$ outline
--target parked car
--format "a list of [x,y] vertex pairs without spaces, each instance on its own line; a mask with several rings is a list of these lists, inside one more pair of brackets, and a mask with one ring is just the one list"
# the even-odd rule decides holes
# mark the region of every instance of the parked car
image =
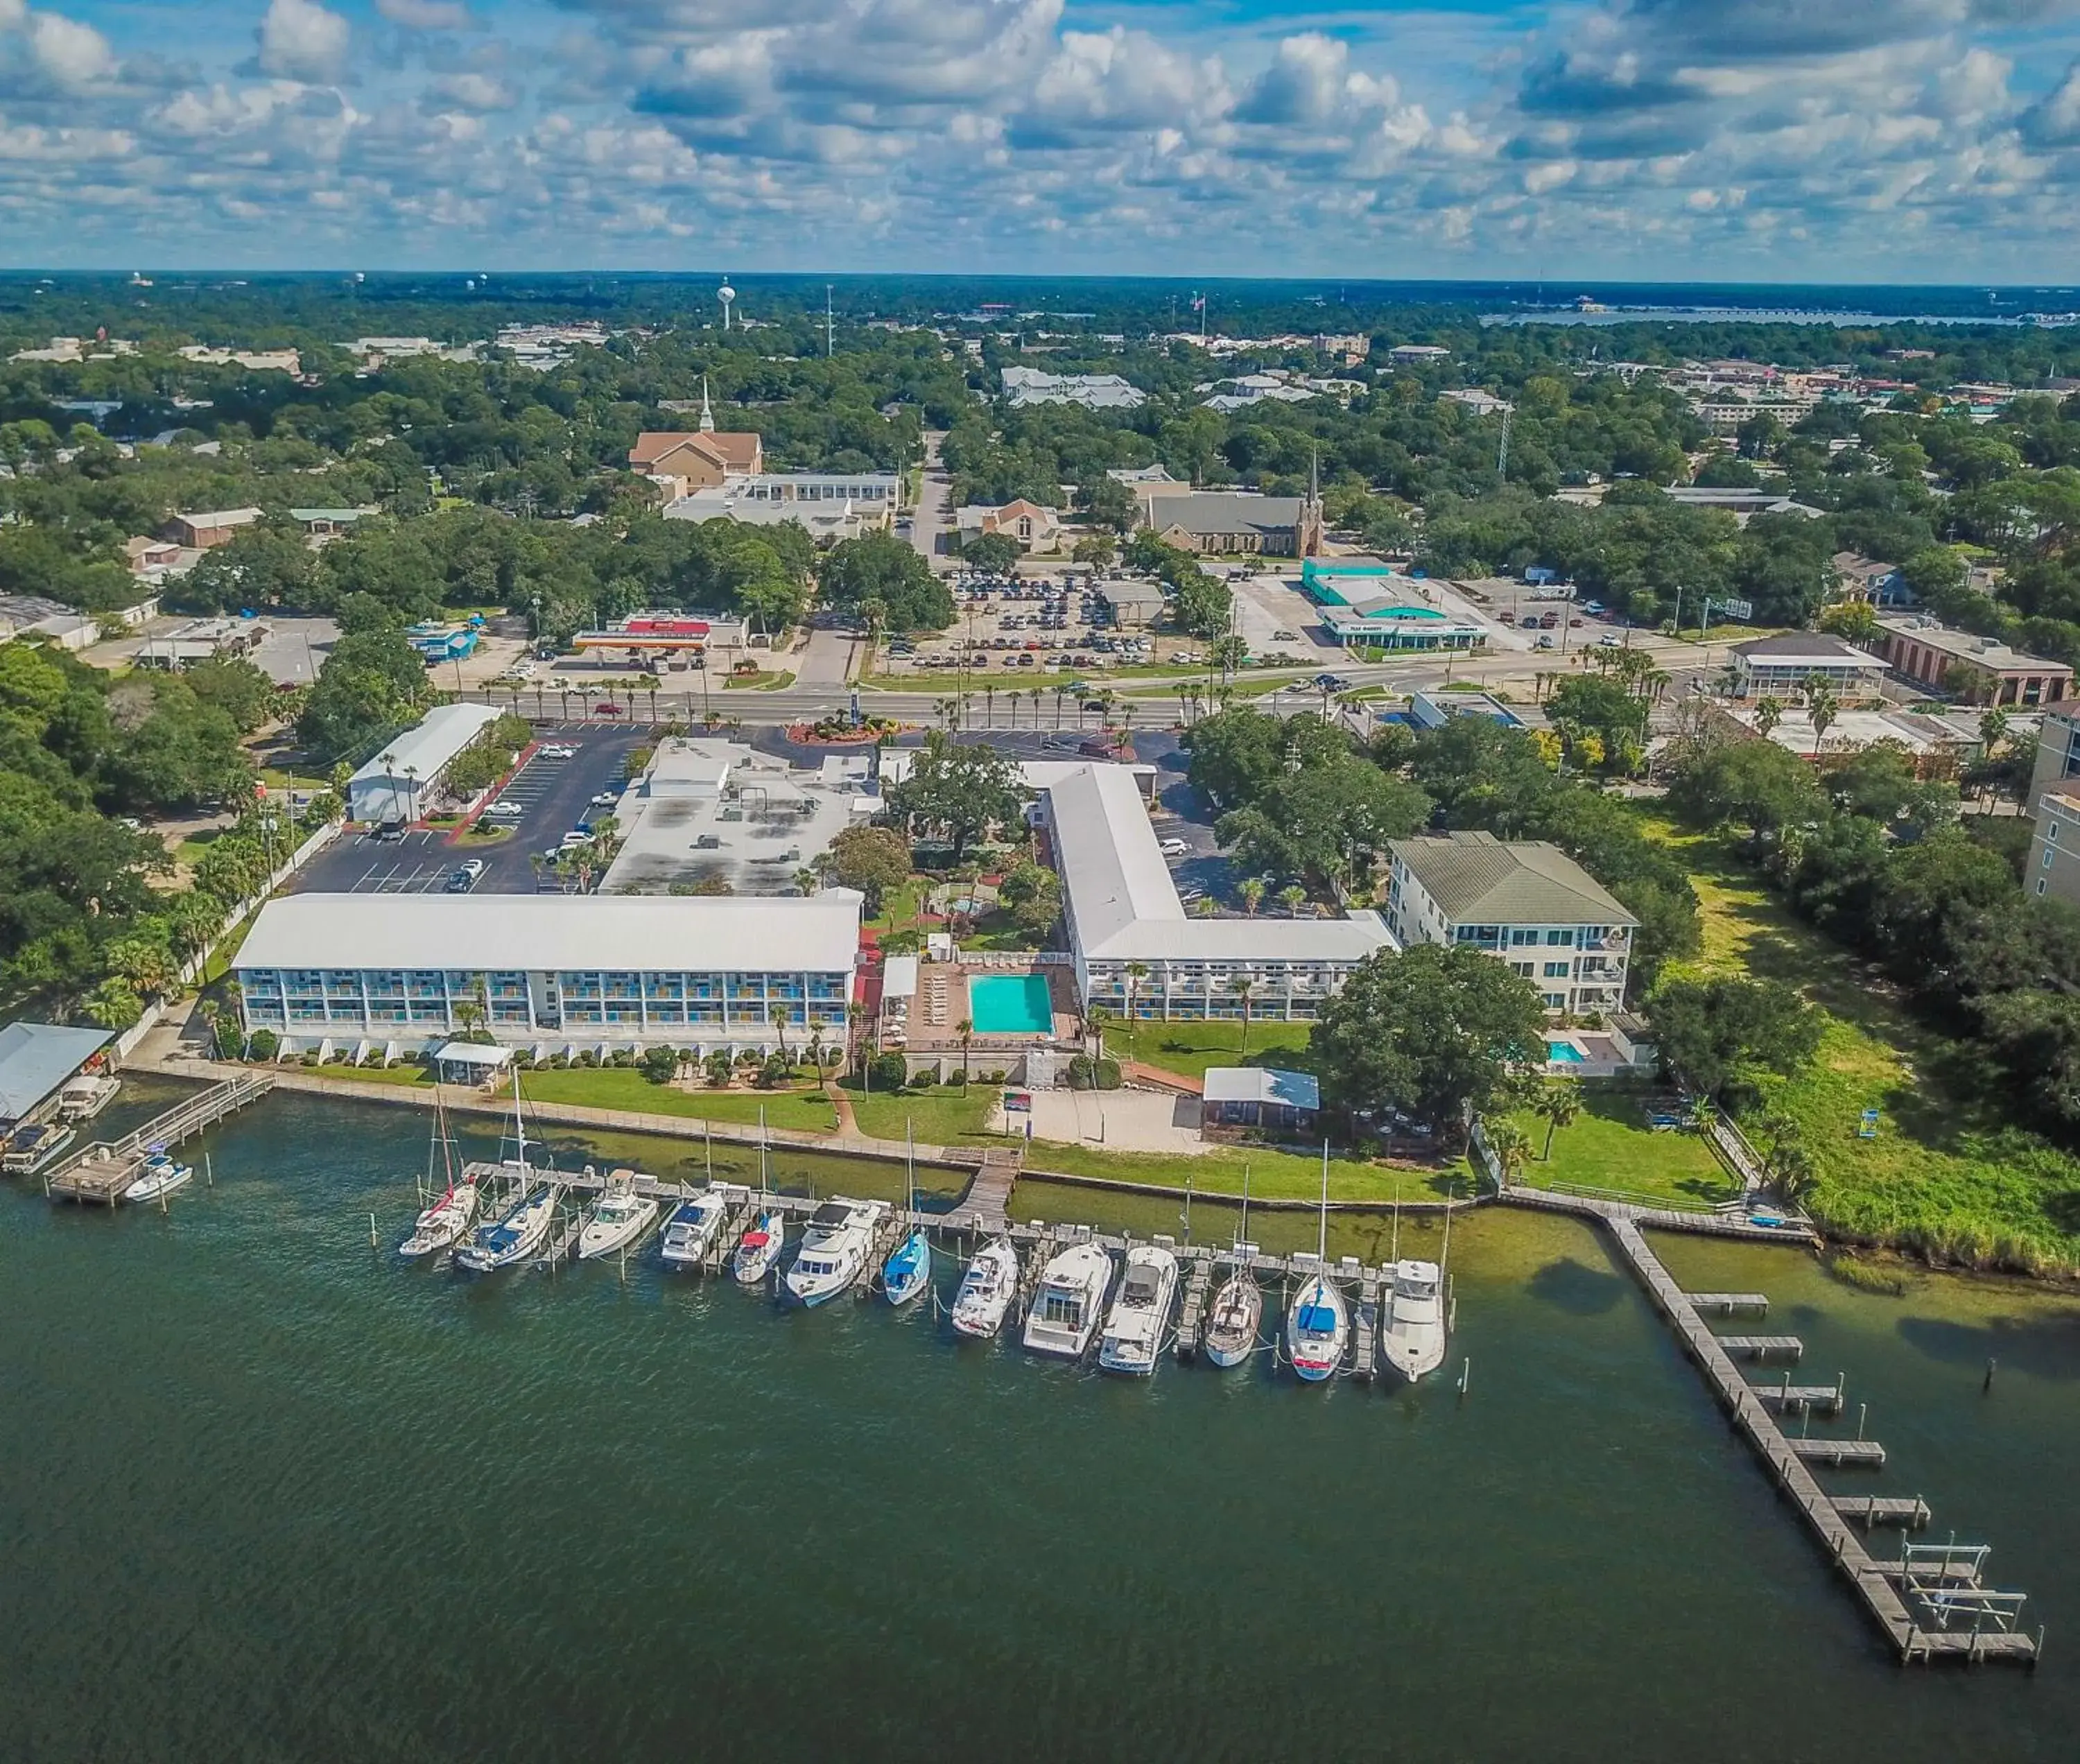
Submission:
[[621,716],[625,714],[623,707],[611,702],[603,702],[595,706],[592,713],[594,716],[614,718]]
[[1189,842],[1180,838],[1172,837],[1161,841],[1159,846],[1161,855],[1167,858],[1177,858],[1189,855],[1191,850]]
[[448,892],[469,892],[485,872],[486,865],[483,859],[470,859],[461,864],[451,876],[447,884]]
[[1541,634],[1537,640],[1536,648],[1541,650],[1550,650],[1555,647],[1554,637],[1546,634]]
[[574,830],[563,835],[559,845],[559,850],[568,850],[589,845],[592,842],[591,835],[588,833]]
[[392,842],[402,840],[408,828],[408,823],[402,817],[384,820],[376,826],[374,836],[376,840],[382,842]]
[[619,801],[619,794],[611,791],[602,791],[593,795],[590,799],[589,807],[613,807]]

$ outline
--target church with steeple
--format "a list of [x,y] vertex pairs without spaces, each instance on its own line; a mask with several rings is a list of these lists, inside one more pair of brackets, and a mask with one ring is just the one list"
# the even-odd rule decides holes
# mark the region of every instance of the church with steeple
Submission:
[[716,429],[707,377],[703,374],[698,427],[694,431],[645,431],[628,454],[629,469],[656,484],[665,501],[675,501],[701,489],[719,487],[728,480],[763,474],[762,438],[754,431],[724,431]]

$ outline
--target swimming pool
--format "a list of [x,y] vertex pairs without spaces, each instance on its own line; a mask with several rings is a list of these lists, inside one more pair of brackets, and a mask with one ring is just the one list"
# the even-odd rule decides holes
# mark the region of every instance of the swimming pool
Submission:
[[969,1017],[978,1034],[1047,1034],[1052,1031],[1052,1011],[1047,980],[1041,974],[972,976],[968,979]]
[[1437,620],[1446,616],[1441,611],[1425,607],[1404,605],[1380,607],[1361,614],[1365,619],[1409,620]]
[[1570,1042],[1549,1040],[1547,1044],[1549,1063],[1583,1063],[1585,1056],[1580,1049]]

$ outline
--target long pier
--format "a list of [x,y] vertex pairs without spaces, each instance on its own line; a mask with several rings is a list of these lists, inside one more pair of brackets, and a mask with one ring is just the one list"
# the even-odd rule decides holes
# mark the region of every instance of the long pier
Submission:
[[224,1080],[188,1098],[116,1141],[95,1141],[46,1180],[46,1194],[52,1199],[115,1206],[136,1178],[140,1168],[153,1147],[171,1149],[261,1098],[275,1086],[273,1073],[251,1071]]
[[[1974,1557],[1969,1580],[1955,1573],[1955,1547],[1932,1562],[1915,1552],[1931,1547],[1904,1544],[1898,1564],[1883,1564],[1872,1556],[1849,1521],[1853,1515],[1870,1527],[1882,1518],[1910,1524],[1923,1522],[1926,1509],[1917,1497],[1910,1509],[1866,1502],[1843,1502],[1822,1489],[1807,1465],[1812,1462],[1877,1467],[1884,1462],[1883,1446],[1873,1441],[1786,1438],[1762,1389],[1749,1383],[1729,1351],[1729,1340],[1714,1335],[1647,1243],[1633,1219],[1600,1214],[1623,1260],[1641,1282],[1742,1432],[1902,1661],[2004,1660],[2035,1665],[2041,1641],[2014,1628],[2023,1595],[1986,1590],[1976,1577],[1983,1554]],[[1972,1621],[1969,1632],[1948,1627],[1965,1615]]]

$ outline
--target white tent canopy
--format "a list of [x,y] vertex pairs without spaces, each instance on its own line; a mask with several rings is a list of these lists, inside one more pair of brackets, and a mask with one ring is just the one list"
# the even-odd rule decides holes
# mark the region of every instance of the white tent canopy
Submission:
[[438,1063],[489,1069],[500,1069],[510,1063],[514,1051],[509,1047],[449,1040],[436,1050],[434,1056]]

